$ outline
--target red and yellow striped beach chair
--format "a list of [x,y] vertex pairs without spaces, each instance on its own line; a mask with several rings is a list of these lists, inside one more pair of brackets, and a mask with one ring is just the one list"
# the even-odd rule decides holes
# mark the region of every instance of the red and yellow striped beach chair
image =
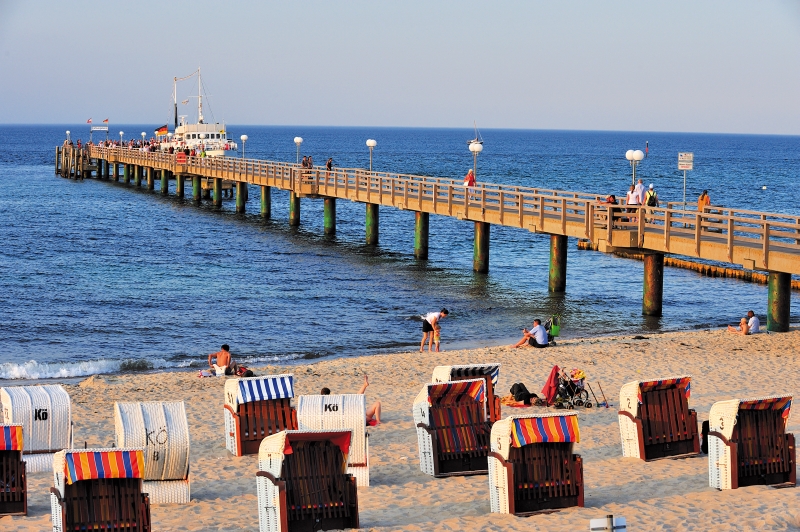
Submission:
[[19,424],[0,424],[0,516],[7,515],[27,515],[27,494],[26,465],[22,458],[23,444],[23,426]]

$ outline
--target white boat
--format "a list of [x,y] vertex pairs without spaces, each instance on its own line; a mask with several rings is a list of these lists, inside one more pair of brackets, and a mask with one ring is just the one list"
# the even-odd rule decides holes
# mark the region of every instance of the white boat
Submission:
[[[238,144],[228,136],[225,124],[217,122],[206,123],[204,119],[202,100],[202,85],[200,68],[190,75],[182,78],[174,78],[173,87],[174,129],[173,133],[168,133],[165,126],[156,132],[161,137],[165,137],[160,143],[161,150],[168,151],[171,147],[176,151],[181,151],[186,149],[193,150],[199,155],[204,152],[206,156],[211,157],[234,155],[238,150]],[[178,117],[177,83],[190,78],[196,75],[198,82],[198,116],[197,123],[189,124],[185,115]],[[187,103],[188,99],[181,103]]]

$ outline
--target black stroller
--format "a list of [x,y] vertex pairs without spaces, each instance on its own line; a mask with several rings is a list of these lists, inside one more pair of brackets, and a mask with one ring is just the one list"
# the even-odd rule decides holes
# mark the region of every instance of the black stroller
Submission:
[[555,400],[555,407],[571,409],[578,407],[592,408],[593,404],[589,399],[589,393],[585,388],[584,384],[586,376],[582,369],[572,369],[569,376],[564,369],[559,369],[558,376],[557,392]]

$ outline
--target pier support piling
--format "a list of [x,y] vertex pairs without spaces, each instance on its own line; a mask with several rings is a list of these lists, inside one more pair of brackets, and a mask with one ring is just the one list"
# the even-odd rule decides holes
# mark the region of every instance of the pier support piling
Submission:
[[138,188],[139,187],[141,186],[141,176],[143,168],[144,167],[142,167],[138,165],[133,165],[134,171],[134,186]]
[[336,231],[336,199],[332,197],[326,197],[324,200],[324,210],[323,215],[324,235],[335,235]]
[[567,258],[568,240],[567,236],[559,235],[551,235],[550,240],[550,257],[548,290],[551,292],[565,292],[566,288]]
[[114,181],[117,182],[119,181],[119,166],[121,166],[117,163],[113,163],[112,166],[112,176]]
[[56,147],[55,152],[55,175],[59,175],[61,149],[60,147]]
[[379,204],[366,203],[366,241],[367,245],[377,245],[379,241]]
[[473,266],[473,270],[478,273],[488,273],[489,269],[490,235],[490,224],[485,222],[475,222],[474,227],[474,243]]
[[768,277],[768,298],[767,321],[767,330],[773,332],[788,332],[789,327],[791,292],[791,274],[780,272],[769,272]]
[[175,174],[176,184],[176,197],[183,199],[184,197],[184,174]]
[[193,201],[198,204],[202,203],[201,202],[201,196],[202,192],[201,187],[201,177],[197,175],[192,176],[192,181]]
[[162,195],[168,195],[169,171],[165,169],[161,169],[161,176],[160,191]]
[[125,185],[129,185],[130,184],[131,174],[131,165],[127,164],[123,164],[123,181]]
[[222,207],[222,178],[214,178],[213,189],[213,203],[215,207],[220,208]]
[[416,259],[423,260],[427,260],[429,252],[429,213],[421,212],[415,212],[414,255]]
[[102,162],[103,172],[103,177],[106,181],[110,179],[110,165],[109,161],[104,159]]
[[260,213],[263,218],[268,219],[271,217],[271,187],[261,185],[261,208]]
[[154,176],[154,168],[150,167],[146,167],[146,171],[147,187],[148,191],[154,191],[155,187]]
[[294,192],[290,192],[289,219],[289,226],[299,226],[300,222],[300,197]]
[[644,258],[643,302],[642,307],[642,314],[648,316],[662,316],[663,284],[664,260],[664,255],[660,253],[645,253]]
[[245,213],[246,209],[247,193],[247,182],[236,182],[236,213]]

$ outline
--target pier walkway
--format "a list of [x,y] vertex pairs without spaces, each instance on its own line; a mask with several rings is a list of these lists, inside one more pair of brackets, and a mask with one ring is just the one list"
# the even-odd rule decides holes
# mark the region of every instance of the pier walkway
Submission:
[[448,216],[475,223],[474,270],[482,273],[489,270],[489,229],[493,223],[551,235],[550,291],[565,291],[566,277],[567,236],[591,240],[600,251],[633,250],[645,254],[643,314],[661,315],[663,284],[663,253],[671,253],[769,271],[768,329],[788,330],[791,274],[800,274],[800,216],[707,206],[704,213],[667,207],[612,206],[598,202],[596,194],[482,183],[468,190],[457,180],[344,168],[303,168],[293,163],[234,158],[204,158],[123,148],[90,147],[80,151],[69,146],[56,149],[56,174],[71,176],[85,173],[90,159],[97,160],[97,177],[139,183],[146,177],[148,188],[155,189],[155,173],[161,179],[161,192],[167,194],[169,178],[177,179],[176,194],[183,197],[185,181],[191,181],[193,199],[201,201],[202,181],[213,179],[213,202],[221,206],[223,181],[235,182],[237,211],[244,212],[248,185],[261,186],[261,214],[270,217],[272,187],[290,192],[290,225],[300,223],[300,198],[323,198],[325,233],[335,233],[335,199],[343,199],[366,203],[367,243],[378,244],[379,205],[416,212],[415,257],[427,259],[429,214]]

